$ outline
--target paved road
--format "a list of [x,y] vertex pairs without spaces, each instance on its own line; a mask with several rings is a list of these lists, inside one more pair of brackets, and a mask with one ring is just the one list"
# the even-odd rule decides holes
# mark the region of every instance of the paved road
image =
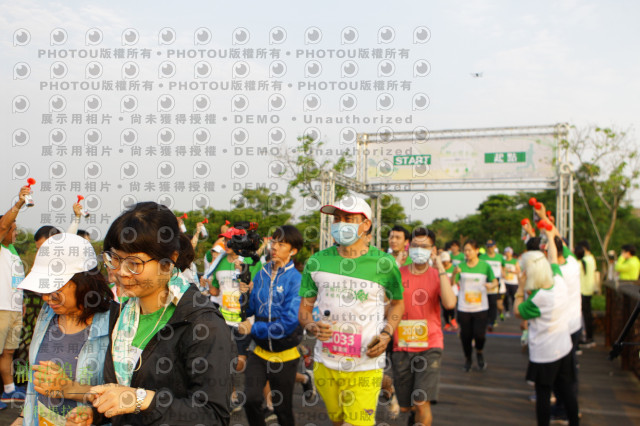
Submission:
[[[519,340],[519,321],[510,318],[497,328],[495,333],[489,335],[485,351],[488,369],[483,372],[473,370],[467,374],[462,371],[463,358],[461,346],[457,336],[452,333],[445,334],[445,347],[441,379],[440,402],[433,408],[435,425],[535,425],[535,406],[527,400],[534,390],[523,380],[527,364],[527,354],[522,352]],[[621,371],[618,362],[609,362],[606,358],[608,351],[602,346],[603,336],[597,336],[599,345],[592,349],[585,349],[583,355],[579,357],[580,367],[579,399],[583,425],[613,425],[617,426],[640,425],[640,382],[630,373]],[[309,426],[313,425],[322,426],[331,424],[327,418],[322,400],[311,406],[302,406],[302,388],[298,385],[296,389],[294,408],[298,425]],[[383,405],[378,411],[377,424],[382,425],[406,425],[406,417],[391,421]],[[0,412],[0,426],[9,425],[17,415],[20,409],[14,408]],[[232,416],[232,425],[247,425],[244,414],[240,412]]]

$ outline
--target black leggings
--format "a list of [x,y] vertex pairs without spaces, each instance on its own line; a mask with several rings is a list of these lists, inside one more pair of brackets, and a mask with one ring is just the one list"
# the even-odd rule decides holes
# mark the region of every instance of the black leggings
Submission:
[[455,318],[455,308],[449,310],[444,308],[444,307],[441,302],[441,307],[444,319],[445,324],[450,324],[451,320]]
[[475,340],[475,346],[477,351],[482,351],[485,343],[485,339],[488,316],[488,311],[483,311],[470,313],[458,311],[458,321],[460,329],[460,336],[464,353],[466,358],[471,358],[472,352],[472,341]]
[[510,307],[514,305],[515,292],[516,293],[518,288],[518,284],[512,285],[514,284],[506,284],[506,293],[504,301],[504,309],[505,313],[510,312]]
[[488,294],[488,302],[489,306],[488,315],[488,325],[492,325],[496,322],[497,316],[497,304],[498,298],[501,296],[498,294]]
[[555,377],[546,377],[542,380],[536,380],[536,413],[539,426],[546,426],[550,424],[551,408],[550,398],[552,389],[556,396],[559,402],[562,399],[570,425],[579,425],[579,420],[578,407],[575,376],[575,357],[572,351],[569,354],[558,361],[554,362],[556,368],[548,369],[549,372],[555,373]]
[[591,300],[592,296],[582,295],[582,313],[584,321],[585,326],[586,340],[593,340],[593,317],[591,309]]
[[248,422],[252,426],[262,426],[266,425],[262,411],[263,389],[268,379],[271,389],[274,411],[278,419],[278,424],[285,426],[291,426],[295,425],[292,403],[297,367],[299,359],[280,363],[271,363],[256,355],[253,352],[249,354],[245,373],[245,383],[246,401],[244,407]]

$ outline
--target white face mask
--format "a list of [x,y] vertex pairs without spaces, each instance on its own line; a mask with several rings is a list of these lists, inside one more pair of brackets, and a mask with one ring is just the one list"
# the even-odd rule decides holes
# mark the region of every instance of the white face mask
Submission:
[[416,247],[409,247],[409,256],[413,263],[420,264],[426,264],[431,256],[431,249],[428,249]]

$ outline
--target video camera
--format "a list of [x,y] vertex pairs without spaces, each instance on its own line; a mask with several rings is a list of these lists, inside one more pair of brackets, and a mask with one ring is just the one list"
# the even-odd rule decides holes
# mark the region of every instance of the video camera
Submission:
[[242,282],[249,284],[251,281],[251,274],[249,270],[249,266],[253,266],[258,262],[260,258],[257,252],[262,243],[262,239],[256,231],[258,227],[258,223],[246,221],[240,221],[233,224],[233,228],[244,231],[245,232],[239,234],[233,235],[227,243],[227,247],[233,250],[236,254],[245,258],[249,258],[253,261],[251,263],[243,262],[243,266],[238,278]]

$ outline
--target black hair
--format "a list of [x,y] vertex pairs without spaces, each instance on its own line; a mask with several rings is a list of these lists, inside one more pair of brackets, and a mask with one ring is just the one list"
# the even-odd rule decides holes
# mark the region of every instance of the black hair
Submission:
[[453,242],[450,241],[446,242],[443,249],[446,251],[449,251],[451,249],[452,243]]
[[389,236],[391,233],[392,232],[402,232],[404,235],[405,240],[410,240],[411,238],[411,234],[407,229],[400,225],[395,225],[389,232]]
[[90,240],[90,235],[87,231],[82,229],[78,229],[77,233],[76,234],[81,237],[84,238],[89,238]]
[[74,274],[71,279],[75,284],[75,295],[77,308],[81,311],[78,318],[80,322],[86,323],[94,314],[108,311],[110,307],[110,303],[114,300],[113,294],[104,276],[100,273],[99,269],[96,267],[91,270]]
[[583,246],[586,250],[591,251],[590,244],[588,241],[589,240],[580,240],[582,241],[578,242],[578,245]]
[[472,239],[469,239],[465,241],[464,246],[469,245],[471,245],[471,247],[477,250],[479,247],[477,241]]
[[54,235],[56,235],[62,233],[62,231],[56,227],[54,226],[48,225],[44,225],[38,229],[34,235],[34,241],[37,241],[43,238],[47,239]]
[[562,255],[563,251],[564,242],[563,241],[560,237],[556,236],[554,238],[554,242],[557,249],[557,255],[560,256]]
[[541,242],[541,238],[539,237],[531,237],[526,243],[526,250],[529,251],[539,251],[540,249]]
[[585,254],[586,254],[584,245],[578,244],[575,248],[574,253],[577,259],[581,262],[583,269],[583,271],[586,271],[586,263],[584,259]]
[[178,257],[174,264],[181,271],[187,269],[195,257],[195,252],[188,237],[180,232],[177,220],[173,212],[163,205],[152,202],[142,202],[136,204],[131,208],[123,212],[111,225],[104,239],[104,252],[114,249],[129,253],[145,253],[155,259],[170,259],[174,252],[178,252]]
[[304,241],[301,233],[295,226],[291,225],[282,225],[274,230],[272,236],[273,240],[290,244],[292,249],[296,249],[298,252],[302,249]]
[[635,256],[636,252],[636,247],[632,244],[625,244],[620,248],[624,251],[630,252],[631,256]]
[[409,237],[409,241],[411,242],[413,238],[420,236],[425,236],[431,239],[433,245],[435,246],[436,244],[436,237],[435,233],[431,230],[423,227],[415,227]]

